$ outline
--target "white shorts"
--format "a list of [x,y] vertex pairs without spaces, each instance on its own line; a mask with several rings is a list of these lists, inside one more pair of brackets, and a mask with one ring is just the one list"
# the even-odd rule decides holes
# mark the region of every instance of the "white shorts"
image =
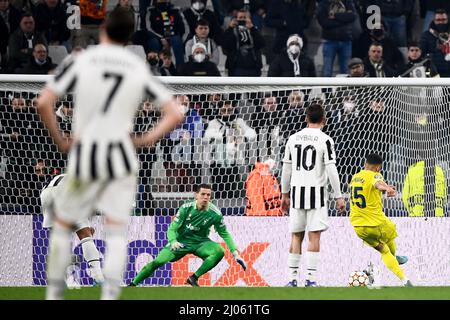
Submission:
[[328,217],[328,210],[326,206],[325,207],[313,209],[298,209],[290,208],[289,227],[290,233],[295,233],[307,231],[323,231],[327,230],[329,226]]
[[74,223],[83,219],[90,217],[95,211],[99,211],[112,220],[123,223],[127,223],[134,203],[137,184],[137,179],[135,175],[132,175],[109,181],[80,182],[76,178],[67,176],[64,184],[61,188],[58,195],[55,199],[55,210],[58,216],[63,220],[69,223]]
[[[43,228],[52,228],[53,226],[55,213],[54,210],[54,200],[59,189],[59,187],[50,187],[43,190],[40,195],[41,205],[43,217]],[[90,225],[87,219],[83,219],[75,222],[75,232],[85,228],[89,228]]]

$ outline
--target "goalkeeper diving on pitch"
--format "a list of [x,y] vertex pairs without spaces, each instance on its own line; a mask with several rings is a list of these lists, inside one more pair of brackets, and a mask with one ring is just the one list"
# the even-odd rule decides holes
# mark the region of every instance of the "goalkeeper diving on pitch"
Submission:
[[203,262],[196,272],[189,276],[186,283],[192,286],[199,286],[198,281],[199,277],[206,273],[217,265],[223,259],[226,250],[219,244],[209,239],[210,227],[214,226],[215,230],[225,241],[236,262],[241,265],[245,272],[247,267],[245,262],[240,256],[233,239],[227,229],[222,215],[218,207],[210,202],[212,191],[210,185],[202,184],[195,188],[195,200],[187,203],[181,206],[169,227],[168,232],[168,239],[169,243],[162,249],[156,258],[145,266],[132,281],[128,286],[136,286],[144,280],[152,275],[156,269],[169,262],[174,262],[191,253],[201,258]]

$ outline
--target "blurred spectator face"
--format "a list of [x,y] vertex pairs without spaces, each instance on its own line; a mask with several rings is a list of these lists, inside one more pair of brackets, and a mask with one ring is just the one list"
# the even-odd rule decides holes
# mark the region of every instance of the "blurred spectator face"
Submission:
[[130,8],[131,6],[131,1],[129,0],[119,0],[119,6],[121,7]]
[[302,92],[298,91],[293,91],[289,96],[289,104],[291,108],[299,108],[303,107],[304,101],[304,95]]
[[422,53],[420,48],[418,47],[413,46],[409,48],[408,53],[408,57],[409,59],[414,61],[420,58]]
[[249,15],[248,12],[237,12],[236,16],[236,20],[237,20],[239,26],[245,26],[246,24],[247,19],[249,19]]
[[363,77],[364,75],[365,70],[364,69],[364,65],[362,64],[355,64],[357,65],[353,65],[350,69],[350,76],[353,77]]
[[369,49],[368,56],[369,54],[369,59],[374,62],[379,62],[382,60],[383,48],[382,46],[375,45],[371,45]]
[[196,35],[201,39],[205,39],[208,38],[209,34],[209,26],[205,25],[198,25],[195,30]]
[[11,106],[12,104],[13,109],[15,112],[19,112],[25,109],[26,106],[26,102],[24,98],[14,98],[12,101]]
[[343,110],[345,114],[349,114],[355,111],[356,104],[354,100],[350,97],[348,97],[343,103]]
[[7,0],[0,0],[0,11],[4,11],[8,8],[9,4],[9,1]]
[[205,8],[205,2],[207,1],[196,0],[192,2],[192,7],[195,11],[200,12],[198,11],[203,11]]
[[83,50],[84,52],[84,48],[80,46],[77,46],[73,48],[71,52],[73,54],[77,54],[82,52]]
[[149,112],[154,111],[154,107],[153,104],[149,101],[145,101],[142,106],[142,110],[146,112]]
[[172,57],[169,55],[164,54],[160,54],[160,58],[162,61],[163,67],[167,67],[167,68],[171,66],[172,62]]
[[228,117],[234,114],[234,106],[233,106],[231,101],[225,101],[223,106],[220,108],[219,113],[222,117]]
[[71,117],[73,116],[73,108],[66,106],[63,107],[63,113],[66,115],[64,116]]
[[436,14],[435,15],[433,21],[435,25],[437,31],[441,33],[443,32],[447,32],[448,30],[448,15],[444,13],[438,13]]
[[182,105],[185,113],[189,111],[189,102],[190,104],[189,98],[185,95],[180,95],[182,96],[177,96],[177,99],[178,103]]
[[383,112],[385,108],[384,101],[380,100],[381,101],[372,101],[370,105],[371,110],[378,113]]
[[30,33],[34,32],[35,28],[35,22],[33,17],[31,16],[25,16],[27,17],[23,17],[20,23],[20,27],[23,32],[26,33]]
[[50,8],[55,8],[57,6],[58,2],[58,0],[45,0],[46,5]]
[[264,100],[263,108],[267,111],[270,112],[276,111],[277,107],[277,101],[275,97],[271,96],[270,97],[266,97]]
[[42,63],[46,61],[47,57],[47,50],[45,46],[41,44],[37,44],[34,49],[33,51],[33,55],[36,61]]
[[46,167],[44,162],[43,161],[39,161],[35,166],[35,174],[40,177],[45,176],[46,172]]
[[194,50],[192,55],[194,60],[195,61],[199,63],[200,63],[204,61],[206,57],[206,53],[204,49],[200,47],[199,47]]

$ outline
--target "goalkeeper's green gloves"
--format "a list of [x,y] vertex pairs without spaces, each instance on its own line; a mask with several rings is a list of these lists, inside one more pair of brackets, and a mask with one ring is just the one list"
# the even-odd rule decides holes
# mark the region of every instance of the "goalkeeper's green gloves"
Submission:
[[181,243],[175,240],[175,241],[171,243],[170,249],[173,251],[175,251],[181,248],[184,248],[184,245]]
[[245,262],[239,254],[237,250],[232,253],[235,260],[243,269],[245,271],[247,267],[246,263]]

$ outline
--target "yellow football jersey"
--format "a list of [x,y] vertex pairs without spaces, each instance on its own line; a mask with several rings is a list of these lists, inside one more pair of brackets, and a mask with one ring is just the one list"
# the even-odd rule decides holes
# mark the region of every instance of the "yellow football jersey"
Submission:
[[382,192],[374,187],[377,181],[383,181],[383,176],[379,173],[368,170],[362,170],[353,176],[350,185],[350,196],[351,200],[350,207],[350,221],[353,226],[376,226],[386,221],[386,217],[383,211],[382,198]]

